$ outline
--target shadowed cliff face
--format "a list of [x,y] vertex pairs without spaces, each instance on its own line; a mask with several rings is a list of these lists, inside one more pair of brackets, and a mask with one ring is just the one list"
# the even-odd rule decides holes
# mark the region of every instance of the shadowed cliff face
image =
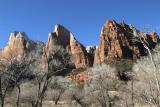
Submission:
[[1,51],[0,56],[1,54],[1,58],[8,59],[12,56],[13,57],[19,60],[23,57],[28,57],[26,58],[30,59],[35,57],[42,58],[42,57],[44,53],[44,49],[49,55],[51,50],[57,46],[60,46],[67,50],[71,55],[71,59],[73,63],[74,63],[76,68],[82,68],[91,66],[94,64],[113,61],[113,60],[122,59],[136,60],[136,59],[141,57],[147,55],[146,49],[144,47],[142,43],[138,42],[137,38],[141,38],[142,41],[151,49],[155,47],[155,46],[159,41],[158,35],[154,32],[147,34],[144,33],[139,31],[131,25],[128,25],[123,22],[119,24],[117,23],[113,20],[114,21],[107,21],[102,28],[100,36],[100,42],[98,46],[89,46],[86,48],[79,42],[78,42],[73,34],[63,26],[61,25],[56,25],[54,31],[49,33],[48,40],[46,44],[42,42],[36,42],[29,39],[25,33],[21,32],[17,32],[11,33],[8,43],[4,48],[0,50]]
[[64,27],[63,26],[58,24],[59,25],[55,25],[54,31],[49,33],[48,40],[48,41],[46,45],[47,50],[49,50],[51,47],[51,49],[55,46],[59,45],[68,50],[70,47],[70,34],[71,34],[69,30],[68,30]]
[[85,48],[81,43],[79,43],[71,32],[61,25],[56,25],[55,28],[54,32],[49,33],[48,41],[46,46],[46,50],[49,54],[49,50],[52,50],[52,48],[56,48],[55,47],[60,45],[61,46],[67,50],[67,51],[71,53],[71,58],[74,63],[76,67],[77,68],[90,66],[90,64],[86,49]]
[[[146,34],[143,32],[141,32],[136,29],[131,25],[127,25],[123,22],[119,24],[117,23],[113,20],[114,21],[107,21],[102,28],[102,30],[100,36],[100,43],[98,47],[95,52],[94,63],[94,64],[98,63],[109,62],[118,59],[129,59],[133,60],[142,57],[140,56],[145,56],[147,53],[142,43],[138,42],[139,41],[135,39],[141,38],[142,41],[151,49],[155,47],[159,40],[158,36],[156,33]],[[137,35],[135,34],[133,33],[137,33]],[[138,36],[140,37],[135,37]]]

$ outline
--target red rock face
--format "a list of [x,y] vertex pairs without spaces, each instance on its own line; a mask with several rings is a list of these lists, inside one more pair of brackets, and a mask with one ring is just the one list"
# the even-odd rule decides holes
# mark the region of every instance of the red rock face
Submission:
[[152,42],[156,43],[157,44],[159,40],[159,38],[156,32],[151,32],[150,35]]
[[61,25],[56,25],[55,28],[54,32],[49,33],[49,36],[48,41],[46,47],[46,48],[49,53],[49,50],[55,47],[60,45],[61,46],[65,48],[65,49],[71,53],[71,58],[73,63],[75,64],[76,68],[86,67],[89,66],[90,62],[89,63],[87,52],[84,46],[76,40],[72,33],[66,29],[66,28]]
[[[123,21],[121,24],[117,24],[114,20],[112,21],[107,21],[104,25],[101,32],[100,37],[100,43],[98,47],[95,52],[94,63],[95,64],[100,63],[113,61],[115,59],[122,59],[120,58],[129,59],[136,59],[147,54],[145,48],[144,48],[142,43],[134,41],[135,36],[133,27],[130,25],[126,25]],[[135,32],[141,36],[140,38],[152,49],[156,45],[159,40],[159,39],[156,33],[152,33],[149,35],[144,33],[137,30]]]
[[88,57],[87,52],[85,48],[82,44],[77,41],[73,35],[71,35],[70,44],[71,49],[72,59],[75,64],[76,68],[85,67],[91,66],[90,65],[90,63]]
[[2,58],[7,60],[12,57],[13,58],[17,58],[15,59],[19,60],[23,57],[29,57],[29,53],[27,53],[33,49],[32,47],[34,46],[31,40],[29,40],[25,33],[17,32],[13,32],[15,33],[11,33],[8,43],[2,50],[1,55]]
[[92,46],[87,47],[87,49],[79,42],[76,39],[71,32],[61,25],[56,25],[54,31],[50,33],[49,34],[48,41],[45,45],[43,42],[35,42],[31,40],[27,37],[25,33],[17,32],[11,33],[8,43],[1,51],[0,49],[0,57],[6,59],[10,59],[8,58],[13,57],[19,60],[24,57],[28,58],[29,59],[35,57],[42,58],[42,57],[44,53],[44,48],[47,52],[47,54],[49,54],[51,50],[57,46],[61,46],[71,53],[71,57],[72,61],[75,65],[76,68],[83,68],[91,66],[94,64],[113,61],[113,60],[118,59],[129,59],[133,60],[141,57],[142,56],[147,55],[147,53],[141,42],[135,41],[133,40],[138,38],[137,37],[137,33],[140,37],[142,41],[143,40],[146,45],[151,49],[155,47],[155,46],[159,41],[159,39],[157,33],[153,32],[149,34],[146,34],[137,30],[132,26],[130,25],[126,25],[123,21],[120,25],[114,21],[107,21],[102,28],[100,36],[100,42],[99,46],[96,47]]
[[32,58],[36,55],[38,56],[36,57],[42,58],[42,57],[44,53],[43,49],[45,48],[45,49],[48,55],[49,54],[51,50],[57,46],[61,46],[71,53],[71,57],[72,61],[75,65],[76,68],[87,67],[90,65],[89,59],[87,53],[87,52],[84,46],[76,40],[72,33],[66,29],[66,28],[61,25],[56,25],[55,28],[54,32],[49,33],[48,41],[45,46],[44,43],[39,42],[35,42],[31,40],[27,37],[25,33],[17,32],[11,33],[8,43],[2,50],[0,56],[4,59],[15,58],[18,60],[20,60],[25,57],[28,59],[28,58]]
[[78,74],[73,74],[67,77],[67,79],[75,80],[75,81],[79,82],[83,82],[89,80],[89,74],[86,72],[82,72]]

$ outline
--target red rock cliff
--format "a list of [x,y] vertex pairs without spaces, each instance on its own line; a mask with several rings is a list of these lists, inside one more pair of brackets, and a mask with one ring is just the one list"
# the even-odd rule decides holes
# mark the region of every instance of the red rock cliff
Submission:
[[138,37],[135,37],[138,35],[144,42],[144,43],[150,47],[150,49],[154,48],[154,47],[157,43],[159,40],[158,36],[156,33],[146,34],[143,32],[138,31],[138,30],[131,25],[127,25],[123,22],[119,24],[113,20],[111,21],[107,21],[102,28],[102,30],[100,36],[100,43],[98,47],[95,52],[94,63],[95,64],[99,63],[108,62],[112,61],[116,59],[122,59],[120,58],[127,59],[136,59],[147,54],[146,50],[145,49],[142,44],[143,43],[138,42]]
[[33,49],[34,45],[33,41],[30,40],[24,32],[14,32],[12,33],[11,33],[8,43],[1,51],[1,56],[2,58],[7,60],[12,57],[13,58],[15,58],[19,60],[23,57],[29,57],[29,52]]
[[61,25],[56,25],[55,28],[54,32],[49,33],[48,41],[46,47],[47,51],[48,51],[53,48],[57,46],[58,45],[59,47],[59,45],[63,47],[71,53],[72,61],[75,64],[76,68],[85,67],[86,67],[90,65],[90,61],[89,63],[87,52],[85,48],[81,43],[77,41],[71,32]]
[[153,32],[149,34],[147,34],[143,32],[141,32],[131,25],[128,25],[123,22],[119,24],[113,20],[111,21],[107,21],[102,28],[100,36],[100,43],[99,45],[95,47],[93,46],[89,46],[85,48],[81,43],[77,41],[75,37],[71,32],[61,25],[56,25],[54,31],[50,33],[49,34],[48,41],[45,45],[43,42],[36,42],[29,39],[25,33],[21,32],[17,32],[11,33],[8,43],[4,48],[0,50],[0,57],[5,59],[9,59],[11,56],[19,60],[24,57],[29,58],[37,57],[40,58],[42,57],[44,53],[43,49],[45,48],[49,55],[50,49],[52,49],[59,45],[66,49],[67,51],[71,53],[71,57],[72,61],[75,65],[76,68],[82,68],[91,66],[98,63],[109,62],[118,59],[129,59],[133,60],[141,57],[142,56],[147,55],[147,52],[144,47],[142,43],[138,42],[137,38],[141,38],[142,41],[151,49],[155,47],[155,46],[159,41],[159,39],[157,33]]

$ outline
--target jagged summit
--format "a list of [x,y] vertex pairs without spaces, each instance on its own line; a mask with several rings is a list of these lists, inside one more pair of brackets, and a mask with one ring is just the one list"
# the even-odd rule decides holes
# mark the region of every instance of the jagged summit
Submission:
[[25,32],[15,32],[11,33],[8,43],[4,48],[0,50],[1,52],[1,56],[6,58],[10,58],[10,54],[19,60],[24,56],[28,58],[32,58],[36,56],[41,58],[43,56],[44,48],[48,55],[49,53],[50,55],[50,50],[51,50],[57,46],[60,46],[67,50],[67,51],[71,53],[71,58],[74,63],[76,68],[86,67],[91,66],[98,63],[108,62],[119,59],[125,59],[134,60],[143,56],[147,55],[147,52],[143,45],[139,40],[141,40],[151,49],[153,49],[158,42],[160,41],[158,36],[156,32],[152,32],[148,34],[149,33],[142,32],[137,29],[132,25],[128,25],[123,21],[120,23],[118,23],[114,20],[107,20],[104,24],[101,30],[100,35],[100,41],[99,45],[95,46],[88,46],[86,47],[77,40],[72,32],[71,32],[66,28],[63,25],[59,24],[55,25],[54,30],[48,34],[48,39],[47,43],[40,42],[36,42],[29,39]]
[[62,30],[66,31],[71,32],[61,24],[56,24],[54,27],[54,31],[52,32],[55,32],[61,30]]
[[49,33],[48,42],[49,44],[47,45],[51,44],[49,45],[60,45],[65,48],[67,48],[70,43],[70,36],[71,32],[63,26],[59,24],[57,24],[56,26],[55,24],[54,31]]
[[19,60],[23,57],[21,56],[26,56],[26,58],[29,54],[28,52],[32,50],[34,47],[34,42],[28,38],[29,37],[25,34],[27,33],[21,32],[12,32],[10,35],[7,45],[1,50],[1,57],[5,58],[3,59],[8,59],[12,56]]
[[[30,40],[29,37],[26,34],[25,32],[13,32],[10,34],[9,41],[8,41],[8,45],[12,47],[16,45],[19,45],[18,47],[21,45],[21,46],[24,46],[25,49],[25,46],[24,45],[26,45],[26,48],[29,47],[27,45],[28,45],[34,41]],[[23,43],[26,43],[26,44],[23,44]],[[17,43],[17,42],[19,42]],[[27,44],[28,43],[28,44]]]
[[48,41],[46,46],[46,50],[49,52],[50,49],[51,51],[53,47],[54,48],[58,45],[59,47],[59,45],[63,47],[72,54],[72,58],[71,58],[77,68],[82,67],[86,67],[90,65],[89,59],[87,53],[87,52],[84,46],[78,41],[77,40],[73,34],[72,32],[71,32],[63,26],[59,24],[55,25],[55,27],[54,32],[50,32],[49,34]]
[[112,20],[108,20],[104,25],[102,28],[100,35],[100,43],[95,53],[94,63],[98,63],[109,62],[118,59],[131,59],[131,60],[139,58],[147,54],[146,50],[143,45],[142,43],[138,42],[140,38],[150,49],[151,49],[155,47],[159,40],[158,35],[155,33],[147,34],[138,30],[132,25],[128,25],[123,22],[119,24],[116,21]]
[[12,32],[10,35],[10,37],[21,38],[25,38],[26,40],[30,40],[26,34],[25,32],[20,32],[14,31],[16,32]]

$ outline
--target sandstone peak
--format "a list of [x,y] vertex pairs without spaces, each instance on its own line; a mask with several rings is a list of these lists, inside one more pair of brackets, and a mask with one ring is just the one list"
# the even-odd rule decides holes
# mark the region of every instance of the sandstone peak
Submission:
[[110,28],[115,27],[117,23],[116,22],[115,20],[107,20],[105,24],[104,25],[104,26],[109,28],[110,26]]
[[154,48],[157,43],[158,43],[159,39],[157,34],[155,33],[148,34],[141,32],[138,30],[132,25],[128,25],[123,22],[119,24],[116,21],[112,20],[108,20],[104,25],[102,28],[100,36],[100,43],[98,47],[95,52],[94,62],[95,64],[98,63],[108,62],[112,61],[116,59],[136,59],[141,57],[139,56],[143,56],[147,54],[147,52],[142,43],[138,42],[138,38],[140,38],[148,45],[150,49]]
[[66,31],[71,32],[69,30],[62,25],[60,24],[56,24],[54,27],[54,31],[52,32],[57,32],[58,31],[63,32],[61,31]]
[[147,55],[147,52],[142,43],[138,42],[137,38],[141,38],[146,45],[151,49],[153,49],[158,42],[160,41],[158,36],[156,32],[152,32],[149,34],[142,32],[138,30],[132,25],[126,25],[124,21],[120,23],[118,23],[114,20],[107,20],[104,24],[101,31],[100,36],[100,42],[98,46],[88,46],[86,47],[81,44],[76,38],[72,32],[71,32],[66,28],[63,25],[59,24],[55,25],[54,30],[48,34],[48,41],[45,45],[43,42],[36,42],[29,39],[27,35],[23,32],[15,32],[11,33],[8,43],[1,51],[1,56],[6,58],[10,58],[10,54],[18,59],[21,59],[23,55],[24,56],[28,58],[36,57],[35,56],[36,54],[38,58],[42,57],[44,53],[44,49],[46,50],[47,54],[50,54],[50,48],[51,50],[57,46],[60,46],[67,50],[67,51],[71,53],[71,57],[72,61],[75,65],[76,68],[86,67],[91,66],[98,63],[109,62],[118,59],[128,59],[133,60],[141,57],[142,56]]
[[2,49],[1,56],[2,57],[6,58],[7,59],[11,57],[12,56],[19,60],[24,56],[25,56],[29,55],[26,53],[28,52],[34,48],[34,42],[28,38],[29,37],[25,34],[27,33],[21,32],[12,32],[10,35],[9,40],[6,46]]
[[56,26],[55,24],[54,31],[49,33],[48,39],[48,43],[47,41],[46,47],[47,51],[48,51],[58,45],[59,45],[68,50],[70,43],[70,31],[63,26],[59,24],[57,24]]
[[55,24],[54,31],[50,33],[49,32],[49,36],[48,40],[51,44],[49,45],[60,45],[65,48],[68,48],[69,43],[70,39],[70,31],[63,26],[59,24],[57,24],[56,26]]
[[12,33],[11,33],[9,38],[8,45],[9,47],[14,49],[15,48],[29,48],[30,46],[33,42],[34,41],[30,40],[26,34],[27,33],[21,32],[14,32]]
[[66,28],[63,26],[59,24],[57,24],[56,26],[55,24],[54,32],[49,33],[48,41],[46,47],[46,49],[49,55],[49,50],[51,50],[55,47],[57,46],[61,46],[71,53],[72,54],[71,57],[73,63],[74,61],[74,63],[76,67],[76,68],[85,67],[89,66],[90,64],[87,52],[84,46],[78,41],[76,39],[72,32],[71,32]]

